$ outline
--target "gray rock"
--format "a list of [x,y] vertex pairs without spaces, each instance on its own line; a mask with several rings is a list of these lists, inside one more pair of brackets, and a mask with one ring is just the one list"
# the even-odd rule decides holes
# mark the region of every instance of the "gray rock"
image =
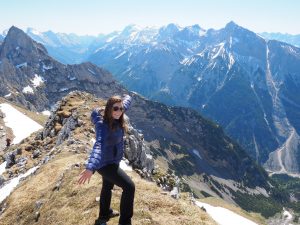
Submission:
[[55,186],[52,190],[53,191],[57,190],[58,192],[60,188],[61,187],[64,176],[64,173],[62,173],[59,178]]
[[178,187],[173,187],[172,191],[170,192],[170,196],[176,199],[179,199],[179,191]]
[[33,158],[36,158],[40,156],[41,154],[40,150],[39,149],[35,149],[37,150],[34,150],[33,155],[32,153]]
[[39,212],[35,212],[35,221],[38,222],[40,216],[40,212],[38,211]]
[[0,187],[3,185],[6,180],[5,179],[1,174],[0,176]]
[[13,152],[9,152],[11,153],[8,153],[4,156],[6,163],[7,161],[6,168],[10,168],[12,166],[16,163],[15,160],[15,153]]
[[42,140],[43,138],[43,132],[40,132],[35,136],[34,140]]
[[148,176],[147,173],[152,174],[152,172],[154,168],[154,160],[150,152],[149,148],[145,143],[143,139],[143,135],[139,133],[136,129],[129,125],[128,130],[129,136],[126,141],[125,148],[125,155],[129,161],[135,168],[141,169],[145,171],[143,175],[144,178],[144,176]]
[[78,116],[72,114],[72,116],[68,117],[64,125],[58,134],[57,140],[56,142],[56,146],[60,145],[65,140],[69,137],[73,129],[74,130],[78,125],[78,120],[73,118]]
[[22,154],[22,150],[23,149],[20,148],[16,149],[16,153],[17,155],[21,155]]
[[36,200],[35,207],[37,210],[41,208],[41,207],[44,203],[46,201],[42,200],[38,200],[37,202]]
[[70,137],[67,142],[67,144],[68,146],[74,144],[75,142],[75,140],[71,137]]
[[51,157],[47,155],[43,160],[42,163],[43,164],[47,163],[51,158]]
[[26,157],[22,157],[18,158],[16,162],[18,167],[24,167],[26,165],[28,158]]

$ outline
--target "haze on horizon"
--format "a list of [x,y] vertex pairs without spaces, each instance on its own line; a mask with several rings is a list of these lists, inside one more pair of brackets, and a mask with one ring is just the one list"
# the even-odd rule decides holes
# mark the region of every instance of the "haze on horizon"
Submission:
[[212,28],[217,29],[224,27],[228,22],[233,21],[239,25],[250,30],[258,33],[263,32],[276,32],[294,34],[300,34],[300,26],[297,24],[300,19],[299,8],[300,10],[300,1],[288,0],[278,0],[274,1],[270,0],[213,0],[209,1],[201,0],[166,0],[162,1],[156,0],[129,0],[125,1],[117,0],[105,1],[91,0],[87,1],[81,0],[74,1],[70,0],[58,1],[60,0],[45,0],[41,1],[35,0],[12,0],[8,1],[1,1],[0,6],[0,15],[1,21],[0,28],[0,32],[8,29],[13,25],[24,30],[31,27],[40,31],[46,31],[51,30],[55,32],[95,35],[102,33],[106,34],[117,30],[121,30],[129,24],[135,24],[142,27],[150,27],[154,26],[159,27],[174,23],[184,27],[197,24],[206,29]]

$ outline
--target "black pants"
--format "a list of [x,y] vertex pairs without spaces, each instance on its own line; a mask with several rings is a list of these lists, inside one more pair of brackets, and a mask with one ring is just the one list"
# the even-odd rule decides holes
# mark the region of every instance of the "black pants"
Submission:
[[134,200],[135,186],[133,182],[129,176],[120,168],[118,164],[110,164],[99,169],[97,172],[102,175],[103,182],[102,187],[100,198],[100,207],[99,218],[103,219],[107,218],[111,211],[110,207],[112,194],[112,191],[114,184],[122,188],[123,190],[121,198],[120,207],[120,213],[119,224],[131,224],[131,219],[133,215],[133,208]]

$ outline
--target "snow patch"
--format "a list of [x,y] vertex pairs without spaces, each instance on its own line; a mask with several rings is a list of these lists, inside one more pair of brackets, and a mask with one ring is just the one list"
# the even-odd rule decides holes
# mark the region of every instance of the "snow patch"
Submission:
[[96,75],[96,73],[92,70],[88,68],[88,71],[94,75]]
[[6,161],[4,162],[0,165],[0,175],[1,175],[5,172],[5,168],[7,163]]
[[45,70],[49,70],[53,68],[52,66],[47,66],[43,64],[43,73]]
[[8,94],[3,97],[10,97],[11,95],[11,93]]
[[294,55],[299,56],[299,53],[296,52],[298,51],[294,51],[296,50],[292,47],[287,45],[285,46],[286,45],[281,45],[281,47],[287,50],[290,54]]
[[228,67],[230,70],[235,62],[233,55],[230,53],[229,54],[229,62]]
[[223,42],[217,45],[218,46],[219,46],[218,52],[211,58],[214,59],[219,56],[222,50],[224,50],[224,47],[225,43]]
[[196,200],[196,205],[200,207],[204,207],[207,213],[220,225],[229,225],[227,224],[234,225],[259,225],[252,221],[245,218],[225,208],[219,207],[215,207],[208,204],[197,201]]
[[202,36],[206,36],[207,32],[204,30],[199,30],[199,36],[201,37]]
[[69,90],[69,88],[61,88],[60,87],[59,92],[63,92],[64,91]]
[[31,119],[10,105],[6,103],[2,103],[0,106],[1,111],[5,114],[4,121],[4,122],[6,126],[11,128],[15,137],[12,143],[17,145],[20,141],[29,136],[34,132],[44,127],[42,127],[42,126]]
[[76,78],[76,77],[68,75],[68,79],[71,81],[75,80]]
[[38,167],[39,166],[37,166],[30,169],[24,174],[19,175],[19,176],[14,178],[10,180],[8,184],[4,185],[0,190],[0,204],[8,197],[13,190],[19,183],[21,178],[24,178],[35,172]]
[[24,66],[26,67],[27,66],[27,62],[24,62],[24,63],[16,65],[16,68],[20,68]]
[[135,31],[131,33],[129,37],[129,41],[132,42],[136,40],[138,36],[138,31]]
[[107,39],[106,42],[110,42],[118,36],[119,35],[114,35],[116,36],[113,36]]
[[119,54],[119,55],[114,58],[114,59],[118,59],[119,58],[127,52],[125,51],[123,51],[123,52]]
[[44,83],[44,79],[40,76],[36,74],[35,73],[35,77],[30,81],[32,82],[34,87],[37,87],[43,84]]
[[43,115],[50,116],[51,112],[47,110],[41,112]]
[[193,57],[188,57],[184,58],[181,62],[180,60],[180,64],[185,65],[191,65],[195,60],[195,58]]
[[194,149],[193,148],[193,153],[201,159],[203,158],[201,157],[199,152],[200,151],[198,151]]
[[27,86],[23,88],[22,92],[26,94],[31,93],[33,94],[34,93],[33,89],[29,86]]
[[286,219],[287,220],[291,220],[293,217],[290,212],[289,212],[285,210],[283,213],[283,215]]
[[119,166],[122,170],[127,171],[132,171],[132,167],[128,165],[128,164],[127,160],[122,159],[120,162]]

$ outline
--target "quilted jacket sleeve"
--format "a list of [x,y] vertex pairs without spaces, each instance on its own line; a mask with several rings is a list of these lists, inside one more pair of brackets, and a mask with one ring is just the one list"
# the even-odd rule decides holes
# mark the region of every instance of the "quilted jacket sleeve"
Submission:
[[86,169],[93,171],[93,173],[100,167],[101,157],[101,129],[103,122],[103,120],[101,115],[99,112],[99,108],[95,109],[94,109],[91,114],[91,120],[95,126],[96,137],[96,141],[93,147],[91,154],[90,154],[88,162],[86,166]]
[[125,112],[127,109],[128,111],[129,106],[130,107],[132,99],[132,97],[128,95],[124,95],[124,97],[122,99],[123,104]]

